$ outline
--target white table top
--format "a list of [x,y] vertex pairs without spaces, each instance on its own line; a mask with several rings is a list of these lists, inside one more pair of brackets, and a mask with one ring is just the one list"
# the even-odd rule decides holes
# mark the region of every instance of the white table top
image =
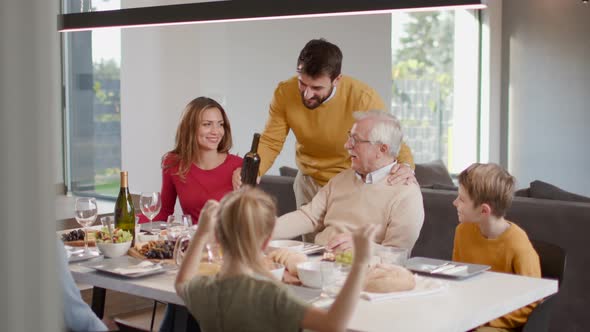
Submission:
[[[377,302],[360,301],[349,325],[349,329],[359,331],[466,331],[547,296],[557,292],[557,281],[490,272],[485,272],[464,280],[448,280],[448,288],[434,294],[408,297]],[[100,273],[84,267],[73,264],[69,266],[76,281],[82,283],[169,303],[183,305],[182,301],[175,293],[173,284],[176,272],[172,271],[144,278],[130,279]]]

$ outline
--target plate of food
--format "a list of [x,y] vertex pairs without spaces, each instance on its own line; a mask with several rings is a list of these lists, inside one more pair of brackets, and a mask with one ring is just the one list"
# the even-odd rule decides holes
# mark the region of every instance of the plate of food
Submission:
[[[80,229],[70,229],[57,232],[65,246],[66,245],[73,247],[84,247],[84,243],[85,233],[83,229],[79,228]],[[96,226],[88,228],[88,246],[94,247],[96,244],[96,235],[100,230],[100,226]]]

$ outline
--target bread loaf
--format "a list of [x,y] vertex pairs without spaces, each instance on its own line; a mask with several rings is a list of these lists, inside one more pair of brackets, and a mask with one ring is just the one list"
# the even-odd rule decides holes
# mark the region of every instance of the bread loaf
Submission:
[[412,290],[415,286],[415,280],[413,274],[408,270],[398,265],[382,264],[377,264],[376,266],[372,267],[368,273],[363,291],[377,293],[385,293]]

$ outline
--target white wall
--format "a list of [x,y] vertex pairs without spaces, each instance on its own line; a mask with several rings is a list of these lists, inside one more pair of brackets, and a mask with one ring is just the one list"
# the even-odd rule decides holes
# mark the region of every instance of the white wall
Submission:
[[[223,104],[231,121],[234,138],[233,154],[244,155],[250,147],[252,134],[263,129],[267,116],[269,103],[277,83],[294,75],[298,53],[309,39],[323,37],[339,46],[344,53],[343,72],[362,80],[374,87],[385,101],[389,101],[391,92],[391,15],[362,16],[284,20],[161,27],[122,30],[121,96],[122,100],[122,167],[130,172],[130,189],[135,192],[160,189],[161,180],[160,157],[173,147],[175,130],[184,106],[193,98],[203,95],[210,96]],[[294,139],[290,136],[269,174],[278,174],[278,167],[285,165],[294,166]]]
[[528,187],[529,182],[539,179],[580,194],[590,195],[590,177],[587,172],[590,161],[590,150],[587,145],[590,140],[590,88],[590,5],[585,5],[577,0],[566,1],[544,0],[503,1],[503,29],[504,41],[503,48],[505,56],[502,61],[509,85],[503,87],[503,98],[507,98],[509,133],[508,143],[509,169],[518,180],[521,187]]

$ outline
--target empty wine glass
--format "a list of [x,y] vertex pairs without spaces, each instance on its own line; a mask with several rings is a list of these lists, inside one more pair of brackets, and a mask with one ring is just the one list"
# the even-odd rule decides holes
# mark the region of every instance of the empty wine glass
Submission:
[[192,219],[190,215],[181,215],[183,216],[169,215],[167,221],[167,236],[169,240],[175,241],[182,235],[184,235],[192,224]]
[[152,221],[154,217],[158,214],[161,208],[161,197],[159,192],[142,192],[140,198],[140,208],[142,212],[150,221],[149,225],[149,231],[153,231],[153,226]]
[[91,226],[95,221],[98,213],[96,199],[83,197],[84,198],[77,198],[75,204],[75,218],[78,223],[83,227],[84,233],[84,252],[89,254],[88,243],[88,234],[87,227]]

